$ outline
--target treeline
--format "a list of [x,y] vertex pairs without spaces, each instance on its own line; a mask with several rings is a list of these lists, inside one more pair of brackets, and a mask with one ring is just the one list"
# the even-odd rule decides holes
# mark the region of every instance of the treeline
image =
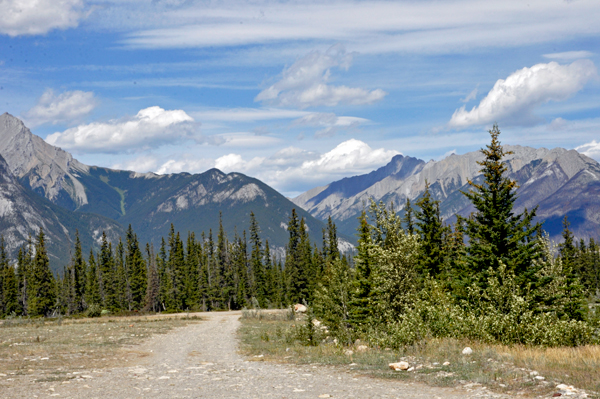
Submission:
[[[516,215],[513,208],[516,198],[516,183],[507,178],[507,167],[501,160],[507,155],[498,139],[500,132],[495,125],[490,132],[491,142],[482,152],[486,158],[480,164],[484,179],[480,185],[470,181],[471,190],[463,193],[476,209],[468,218],[459,217],[453,226],[445,225],[440,215],[439,202],[433,199],[428,187],[413,207],[407,200],[402,219],[392,207],[374,203],[360,217],[358,254],[354,259],[354,269],[335,259],[326,263],[322,275],[310,299],[314,313],[340,341],[350,343],[357,338],[382,347],[398,347],[433,338],[474,339],[478,341],[552,346],[561,345],[580,345],[598,341],[599,332],[598,313],[591,308],[599,293],[600,253],[595,240],[575,242],[565,217],[564,242],[557,246],[550,242],[539,223],[534,223],[537,208]],[[300,337],[313,337],[317,332],[308,324]],[[320,340],[311,338],[308,343],[316,344]]]
[[496,126],[490,131],[491,143],[482,150],[485,157],[480,163],[484,179],[480,185],[470,181],[471,189],[464,193],[476,210],[467,218],[459,217],[453,226],[446,225],[440,215],[439,203],[431,195],[429,186],[414,205],[407,201],[402,219],[393,207],[372,203],[359,218],[357,255],[350,261],[339,253],[336,227],[329,218],[320,246],[310,242],[305,223],[293,209],[287,228],[289,238],[284,259],[273,257],[267,240],[263,242],[255,216],[251,214],[249,230],[229,240],[221,225],[215,239],[212,231],[198,238],[190,232],[184,240],[174,228],[157,249],[149,245],[142,249],[130,225],[124,242],[110,243],[103,234],[99,251],[92,251],[85,259],[77,237],[71,262],[57,278],[50,273],[42,232],[19,251],[16,268],[9,264],[2,242],[0,246],[0,311],[2,315],[98,314],[102,311],[163,311],[240,309],[246,307],[281,307],[304,302],[309,305],[310,318],[316,317],[327,326],[330,334],[349,344],[358,338],[383,347],[409,345],[424,339],[450,337],[511,344],[516,343],[553,346],[585,344],[598,341],[599,318],[592,306],[600,291],[600,247],[594,240],[576,242],[565,217],[562,243],[557,246],[550,242],[539,223],[535,223],[536,208],[516,214],[513,208],[516,198],[516,183],[506,177],[507,167],[501,160],[507,155],[498,139],[500,132]]
[[130,225],[124,240],[113,245],[103,233],[98,251],[91,250],[86,259],[77,233],[71,261],[57,277],[50,272],[43,229],[35,241],[31,239],[19,251],[15,268],[7,258],[3,238],[0,244],[0,316],[45,316],[53,314],[72,315],[82,313],[97,315],[103,310],[112,312],[133,311],[163,311],[234,310],[252,306],[269,307],[281,307],[310,298],[319,271],[332,255],[338,256],[335,227],[330,220],[324,235],[324,251],[310,243],[304,219],[300,219],[293,209],[287,228],[290,238],[284,264],[271,253],[269,242],[261,239],[259,226],[252,212],[250,216],[249,238],[245,231],[229,240],[221,224],[215,238],[211,229],[206,237],[203,233],[199,239],[191,232],[184,240],[172,225],[169,235],[157,249],[147,244],[143,249]]

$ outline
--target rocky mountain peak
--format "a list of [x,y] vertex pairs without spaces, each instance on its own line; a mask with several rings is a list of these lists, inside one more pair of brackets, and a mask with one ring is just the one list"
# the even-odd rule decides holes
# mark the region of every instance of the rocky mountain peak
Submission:
[[54,201],[61,195],[70,198],[75,208],[87,203],[87,197],[83,186],[72,173],[87,172],[88,167],[74,159],[70,153],[46,143],[42,138],[33,134],[24,124],[21,120],[5,112],[0,118],[0,152],[4,157],[12,173],[25,185],[36,191],[41,191],[46,198]]

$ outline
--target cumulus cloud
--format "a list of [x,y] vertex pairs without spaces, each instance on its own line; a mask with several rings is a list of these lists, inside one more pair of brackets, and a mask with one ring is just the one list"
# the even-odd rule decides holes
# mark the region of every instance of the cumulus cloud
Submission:
[[600,161],[600,143],[595,140],[594,140],[590,142],[582,145],[575,148],[577,151],[582,153],[589,157],[597,160]]
[[478,88],[475,88],[464,98],[459,101],[466,103],[467,103],[470,101],[475,99],[478,93]]
[[66,29],[76,27],[81,19],[85,16],[83,0],[2,0],[0,4],[2,11],[2,18],[0,18],[0,34],[8,35],[12,37],[24,35],[36,35],[45,34],[50,31],[56,29]]
[[289,147],[281,150],[269,157],[255,157],[246,161],[240,154],[228,154],[217,159],[214,165],[225,172],[240,172],[254,176],[283,191],[305,189],[330,182],[345,177],[369,172],[386,163],[399,152],[382,148],[374,149],[360,140],[351,139],[341,143],[333,149],[323,154],[313,152],[294,147]]
[[162,144],[168,144],[187,139],[193,139],[197,141],[204,140],[199,134],[199,123],[194,122],[192,118],[182,110],[165,110],[157,106],[153,106],[139,111],[135,116],[124,119],[112,120],[104,123],[98,122],[73,127],[61,133],[57,132],[48,136],[46,142],[70,150],[81,152],[104,153],[135,152],[152,148]]
[[264,102],[281,106],[288,106],[297,107],[301,109],[318,106],[334,106],[340,104],[348,104],[357,105],[370,104],[381,100],[387,93],[380,89],[370,90],[359,88],[353,88],[345,86],[334,86],[328,84],[331,76],[331,68],[336,68],[348,70],[352,62],[353,53],[347,53],[342,45],[334,45],[325,52],[313,51],[297,61],[289,67],[284,69],[280,80],[261,92],[256,96],[255,101]]
[[578,60],[568,65],[561,65],[555,62],[534,65],[530,68],[526,67],[515,72],[505,79],[498,80],[492,89],[480,103],[469,111],[463,106],[455,111],[448,125],[457,128],[490,123],[496,121],[514,125],[532,125],[539,119],[532,113],[536,107],[546,102],[565,100],[583,88],[586,83],[597,76],[597,69],[591,60]]
[[88,115],[98,104],[93,92],[73,91],[69,91],[56,95],[52,89],[47,89],[38,100],[37,104],[23,115],[28,125],[32,127],[48,123],[56,124],[63,123],[73,123]]

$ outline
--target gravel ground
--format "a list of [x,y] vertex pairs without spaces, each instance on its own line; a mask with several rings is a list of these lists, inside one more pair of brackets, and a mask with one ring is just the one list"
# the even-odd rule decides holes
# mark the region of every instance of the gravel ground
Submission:
[[430,387],[419,383],[409,383],[371,378],[324,366],[301,365],[286,365],[257,361],[249,361],[238,354],[235,332],[239,325],[240,312],[200,313],[203,321],[176,329],[166,335],[156,335],[133,349],[137,355],[130,359],[126,367],[94,369],[92,365],[85,369],[62,374],[53,381],[36,382],[27,376],[17,376],[12,379],[0,378],[0,398],[19,398],[50,397],[120,399],[144,397],[153,398],[388,398],[429,398],[433,399],[502,398],[507,396],[490,393],[480,387],[468,385],[459,389]]

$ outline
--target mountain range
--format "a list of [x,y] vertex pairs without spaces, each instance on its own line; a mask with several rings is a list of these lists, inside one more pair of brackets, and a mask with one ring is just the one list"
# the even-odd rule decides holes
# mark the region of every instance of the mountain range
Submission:
[[[461,155],[453,154],[439,161],[432,160],[428,162],[404,155],[397,155],[386,165],[368,174],[346,178],[308,191],[293,199],[294,203],[322,220],[330,216],[336,223],[340,232],[350,236],[354,233],[358,224],[356,219],[372,200],[389,204],[394,203],[397,210],[403,213],[407,197],[413,204],[424,194],[426,181],[430,184],[430,190],[434,198],[440,201],[440,211],[443,218],[450,223],[457,215],[468,216],[474,209],[466,197],[461,193],[470,189],[468,181],[482,182],[481,166],[476,163],[485,157],[479,150]],[[576,151],[559,148],[550,149],[505,145],[504,149],[511,153],[505,158],[510,178],[516,180],[519,185],[514,211],[519,212],[526,208],[530,210],[538,205],[537,218],[552,238],[558,238],[562,230],[562,220],[566,214],[575,235],[581,238],[600,237],[600,163]]]
[[130,223],[141,242],[159,245],[162,237],[167,237],[172,223],[180,233],[194,232],[198,237],[203,231],[208,235],[211,228],[216,237],[220,221],[230,239],[248,229],[250,222],[250,212],[254,212],[261,231],[261,239],[268,239],[273,250],[281,252],[288,240],[286,229],[292,209],[297,208],[298,217],[304,217],[311,240],[320,242],[325,225],[263,182],[240,173],[224,173],[216,169],[197,174],[182,173],[163,175],[140,173],[86,165],[78,161],[69,153],[49,144],[34,134],[17,118],[5,113],[0,118],[0,172],[2,176],[0,199],[0,224],[9,252],[13,257],[20,246],[26,242],[29,234],[37,235],[40,226],[46,230],[52,266],[55,270],[67,264],[77,228],[85,250],[98,245],[102,232],[106,231],[111,241],[116,242]]

